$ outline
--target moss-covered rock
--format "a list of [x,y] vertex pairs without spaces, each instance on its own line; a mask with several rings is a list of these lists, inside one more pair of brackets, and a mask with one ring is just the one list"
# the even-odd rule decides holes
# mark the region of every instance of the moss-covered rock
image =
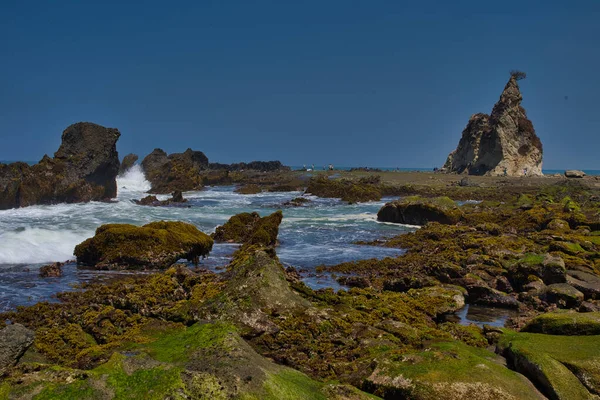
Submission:
[[539,399],[543,398],[523,377],[501,365],[496,355],[486,350],[470,347],[458,342],[442,342],[429,345],[421,351],[386,357],[378,359],[374,370],[364,383],[364,389],[384,398],[429,399],[446,399],[450,400],[465,399]]
[[273,246],[277,243],[277,239],[279,228],[283,215],[280,210],[270,215],[261,218],[259,214],[255,212],[238,214],[230,218],[224,225],[217,227],[215,233],[212,234],[213,239],[218,242],[232,242],[252,245]]
[[339,198],[343,201],[351,203],[374,201],[380,200],[385,190],[380,183],[378,179],[373,179],[373,177],[355,180],[347,179],[330,179],[325,175],[321,175],[311,179],[307,185],[306,192],[320,197],[331,198]]
[[553,400],[582,399],[597,399],[600,392],[600,336],[560,336],[531,333],[519,333],[507,331],[501,337],[498,343],[498,348],[507,358],[511,366],[529,378],[541,390],[544,395]]
[[388,203],[379,210],[377,217],[378,221],[398,223],[413,225],[424,225],[429,222],[438,222],[444,224],[455,224],[460,220],[462,213],[454,201],[446,197],[441,197],[429,199],[414,196],[398,201]]
[[563,283],[548,285],[545,292],[545,297],[548,302],[556,304],[562,308],[575,308],[579,306],[584,299],[584,295],[579,291],[569,284]]
[[523,332],[540,333],[554,335],[572,335],[576,336],[587,335],[600,335],[600,312],[590,312],[586,313],[570,312],[556,312],[552,313],[547,313],[537,316],[525,325],[522,329]]
[[255,184],[246,184],[235,189],[235,192],[241,194],[247,195],[252,194],[257,194],[262,192],[262,191],[261,187]]
[[197,262],[198,258],[208,255],[213,246],[213,240],[208,236],[189,223],[164,221],[150,223],[140,227],[128,224],[111,224],[103,225],[96,230],[95,236],[77,245],[74,252],[78,263],[100,269],[130,269],[167,268],[178,260],[184,258],[188,260]]

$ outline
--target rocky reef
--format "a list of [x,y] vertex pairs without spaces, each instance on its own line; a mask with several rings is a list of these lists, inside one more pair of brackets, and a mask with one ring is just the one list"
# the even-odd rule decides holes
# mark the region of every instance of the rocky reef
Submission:
[[97,269],[166,269],[180,259],[186,259],[197,263],[198,258],[208,255],[212,248],[213,240],[194,226],[183,222],[161,221],[147,224],[140,227],[128,224],[108,224],[100,226],[95,232],[95,236],[76,246],[74,253],[79,264],[93,267]]
[[194,151],[188,148],[184,153],[173,153],[169,155],[161,149],[156,149],[144,158],[141,164],[147,180],[151,183],[150,193],[154,193],[161,194],[170,193],[176,190],[183,191],[197,190],[202,188],[202,180],[199,172],[208,168],[208,159],[201,151]]
[[40,204],[73,203],[95,201],[106,201],[116,197],[117,191],[116,179],[120,164],[116,147],[120,133],[117,129],[107,128],[88,122],[81,122],[70,126],[63,132],[61,145],[52,159],[45,155],[39,163],[33,166],[20,162],[6,165],[0,163],[0,209],[16,208]]
[[239,163],[228,164],[216,163],[210,163],[208,167],[212,170],[240,171],[251,170],[266,172],[283,171],[290,171],[290,167],[282,165],[281,161],[275,160],[277,161],[254,161],[247,163],[243,162]]
[[159,200],[155,195],[149,195],[139,200],[133,200],[133,202],[139,205],[157,207],[165,207],[169,206],[176,207],[186,207],[185,203],[187,203],[187,199],[185,199],[180,191],[175,191],[171,194],[172,198],[164,200]]
[[462,174],[503,176],[542,175],[542,161],[543,151],[542,144],[533,127],[532,123],[527,117],[525,109],[521,106],[522,96],[517,81],[518,75],[512,74],[490,115],[479,113],[472,116],[463,132],[457,148],[448,157],[442,169],[444,171]]

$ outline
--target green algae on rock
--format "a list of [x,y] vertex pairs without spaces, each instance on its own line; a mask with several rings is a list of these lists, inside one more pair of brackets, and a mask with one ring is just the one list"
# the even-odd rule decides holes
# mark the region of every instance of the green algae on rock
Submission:
[[600,335],[600,312],[590,312],[586,313],[572,312],[555,312],[542,314],[536,317],[530,321],[522,328],[522,332],[540,333],[554,335],[570,335],[574,336],[595,335]]
[[215,233],[212,234],[212,238],[217,242],[233,242],[253,245],[270,246],[276,245],[279,228],[283,215],[281,211],[277,211],[269,216],[261,217],[257,212],[249,213],[242,213],[232,216],[224,225],[217,227]]
[[441,197],[430,199],[423,198],[418,196],[411,196],[398,201],[391,202],[384,205],[378,212],[377,217],[378,221],[416,225],[424,225],[429,222],[438,222],[444,224],[455,224],[460,220],[462,213],[455,202],[447,197]]
[[184,258],[190,261],[197,261],[199,257],[207,256],[212,248],[213,240],[194,226],[184,222],[161,221],[147,224],[140,227],[128,224],[107,224],[97,228],[95,236],[77,245],[74,252],[78,263],[94,267],[98,269],[149,269],[156,268],[163,269],[167,268],[178,260]]
[[528,377],[549,399],[558,400],[598,399],[600,391],[600,336],[562,336],[533,333],[518,333],[506,330],[498,342],[498,348],[505,356],[514,369]]

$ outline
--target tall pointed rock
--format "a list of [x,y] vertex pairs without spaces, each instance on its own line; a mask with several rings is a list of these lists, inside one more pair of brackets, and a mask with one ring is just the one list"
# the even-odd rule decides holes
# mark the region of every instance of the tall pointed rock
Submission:
[[541,141],[536,134],[532,123],[527,117],[525,109],[521,106],[522,96],[515,76],[511,76],[492,112],[489,116],[485,114],[476,114],[472,116],[463,132],[456,150],[450,154],[442,170],[447,172],[464,173],[472,175],[486,175],[497,176],[506,174],[510,176],[533,175],[542,175],[542,162],[543,150]]

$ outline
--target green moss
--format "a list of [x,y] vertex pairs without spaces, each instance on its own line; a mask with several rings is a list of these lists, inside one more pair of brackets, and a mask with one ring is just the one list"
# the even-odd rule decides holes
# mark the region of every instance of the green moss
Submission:
[[212,237],[218,242],[232,242],[263,246],[271,246],[276,245],[279,228],[283,215],[280,210],[270,215],[261,218],[259,214],[255,212],[251,213],[243,213],[233,216],[223,225],[218,227]]
[[579,313],[577,312],[556,312],[543,314],[536,317],[527,324],[522,330],[523,332],[540,333],[555,335],[574,335],[578,336],[585,335],[600,335],[600,312]]
[[200,349],[210,347],[221,347],[225,346],[227,335],[231,332],[235,332],[233,325],[225,323],[216,323],[204,324],[198,323],[188,328],[185,328],[178,332],[167,335],[161,334],[157,340],[144,346],[144,347],[152,357],[159,361],[173,363],[182,363],[186,361],[190,355],[190,349]]
[[500,339],[498,346],[516,367],[518,371],[526,375],[535,383],[541,387],[544,394],[552,398],[567,399],[587,399],[592,398],[588,388],[597,393],[600,388],[599,384],[600,372],[597,366],[600,355],[600,336],[560,336],[531,333],[518,333],[507,331]]
[[74,253],[77,258],[78,263],[104,268],[116,269],[131,268],[167,268],[181,258],[185,258],[191,261],[196,261],[199,257],[208,255],[213,245],[212,239],[192,225],[184,222],[161,221],[148,224],[141,227],[127,224],[107,224],[97,228],[95,236],[76,246]]
[[46,385],[44,389],[38,394],[33,397],[34,400],[73,400],[88,399],[93,400],[97,399],[99,400],[105,398],[104,393],[90,385],[88,381],[77,381],[70,384],[52,384]]
[[267,400],[303,399],[326,400],[327,398],[321,390],[324,384],[318,382],[299,372],[287,369],[277,373],[267,375],[267,379],[264,384],[264,388],[267,395],[264,399]]

